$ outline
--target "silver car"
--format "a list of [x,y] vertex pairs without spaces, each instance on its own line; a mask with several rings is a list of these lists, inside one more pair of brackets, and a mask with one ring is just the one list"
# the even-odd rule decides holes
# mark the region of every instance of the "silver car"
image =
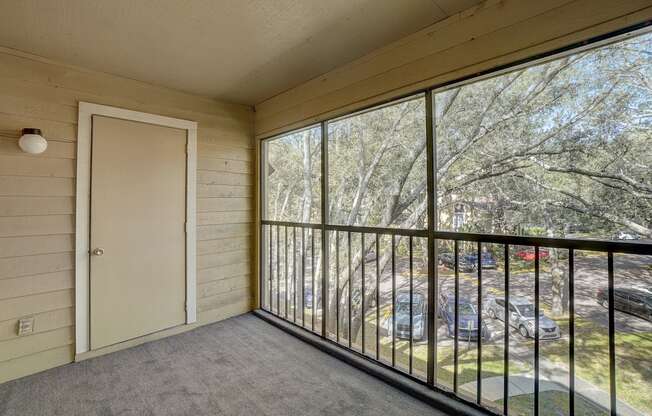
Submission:
[[[400,339],[410,339],[410,301],[409,292],[398,292],[396,296],[395,312],[397,321],[393,322],[391,313],[387,314],[380,325],[386,332],[388,336],[392,336],[394,325],[396,329],[396,337]],[[427,306],[425,296],[418,292],[414,292],[412,300],[413,305],[412,310],[412,320],[413,326],[412,331],[413,339],[420,341],[427,339]]]
[[[535,306],[529,300],[522,298],[516,297],[509,300],[509,325],[518,329],[520,334],[524,337],[534,337],[535,329]],[[539,339],[555,339],[560,338],[561,332],[557,324],[551,319],[547,317],[540,311],[539,320],[539,326],[540,330]],[[505,308],[505,300],[500,297],[489,300],[486,307],[489,315],[492,319],[504,320]]]

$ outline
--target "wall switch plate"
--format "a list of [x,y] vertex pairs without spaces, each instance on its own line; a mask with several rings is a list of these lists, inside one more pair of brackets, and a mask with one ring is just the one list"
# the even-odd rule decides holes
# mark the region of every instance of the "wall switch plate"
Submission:
[[27,335],[33,333],[34,329],[34,317],[25,317],[27,318],[23,318],[18,321],[18,335],[20,336]]

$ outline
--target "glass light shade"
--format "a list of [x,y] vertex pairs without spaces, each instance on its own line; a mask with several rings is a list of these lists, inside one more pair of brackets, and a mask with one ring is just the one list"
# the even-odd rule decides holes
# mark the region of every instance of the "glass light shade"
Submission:
[[42,137],[41,129],[27,128],[22,130],[22,135],[18,143],[20,148],[26,153],[35,154],[39,154],[44,152],[47,148],[47,143],[46,139]]

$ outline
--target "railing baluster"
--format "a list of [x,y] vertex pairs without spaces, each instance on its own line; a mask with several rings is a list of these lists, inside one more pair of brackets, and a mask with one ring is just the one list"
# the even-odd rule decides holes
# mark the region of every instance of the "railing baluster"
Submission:
[[365,354],[365,344],[366,340],[365,336],[366,334],[365,328],[366,324],[365,319],[365,262],[365,233],[361,233],[361,318],[362,340],[362,346],[361,348],[362,354]]
[[336,239],[336,264],[335,268],[336,280],[336,340],[338,344],[340,341],[340,305],[341,301],[340,284],[340,267],[339,260],[340,248],[339,244],[340,240],[339,231],[335,231]]
[[311,310],[311,329],[314,333],[315,327],[315,318],[316,310],[317,296],[315,288],[315,271],[316,273],[315,264],[315,232],[314,228],[311,232],[311,289],[312,295]]
[[539,383],[540,373],[540,348],[539,341],[540,319],[539,315],[540,311],[540,301],[539,297],[540,293],[540,267],[539,246],[535,246],[535,265],[534,263],[535,271],[535,286],[534,290],[535,302],[535,321],[534,336],[535,340],[534,351],[534,358],[535,362],[534,369],[534,416],[538,416],[539,412],[539,391],[540,387]]
[[574,414],[575,390],[575,323],[574,325],[575,317],[574,279],[574,250],[569,248],[569,288],[569,361],[569,414]]
[[477,274],[478,278],[477,289],[477,296],[478,300],[477,307],[477,323],[476,327],[478,332],[477,337],[477,353],[476,396],[476,402],[480,405],[482,401],[482,288],[482,243],[477,241]]
[[296,227],[293,227],[293,268],[292,266],[293,274],[293,291],[292,289],[293,297],[293,322],[297,323],[296,322],[297,297],[297,293],[296,282],[297,278],[296,255]]
[[280,244],[281,234],[278,224],[276,227],[276,314],[281,316],[281,246]]
[[266,268],[265,261],[267,257],[266,248],[266,235],[265,233],[266,225],[262,224],[258,230],[259,234],[259,242],[258,240],[259,248],[259,270],[257,278],[258,278],[258,299],[259,307],[263,310],[265,310],[266,289],[265,291],[266,283],[265,278]]
[[396,267],[395,254],[396,242],[395,235],[392,235],[391,248],[392,284],[392,346],[392,355],[391,359],[392,363],[392,367],[395,367],[396,357],[396,318],[395,314],[396,310]]
[[380,299],[380,267],[379,256],[380,252],[379,239],[379,235],[377,232],[375,235],[375,250],[376,256],[375,260],[376,266],[376,291],[375,295],[376,303],[376,359],[380,360]]
[[609,369],[610,391],[610,411],[612,416],[617,416],[616,385],[616,372],[615,349],[615,305],[614,282],[614,267],[613,252],[609,251],[608,254],[608,286],[609,306],[608,310],[609,342]]
[[288,263],[288,239],[287,226],[285,226],[285,248],[284,259],[285,271],[284,276],[285,282],[284,297],[285,315],[286,320],[288,316],[288,274],[289,268]]
[[321,266],[321,307],[322,311],[321,330],[321,336],[328,339],[329,302],[330,290],[329,286],[330,280],[330,238],[329,231],[323,229],[321,232],[320,254]]
[[352,252],[351,247],[351,232],[348,232],[348,279],[348,341],[348,345],[350,349],[352,345],[352,318],[351,314],[352,310],[351,305],[352,307],[352,261],[351,256]]
[[459,343],[459,253],[458,240],[454,240],[454,295],[455,299],[454,306],[454,337],[453,376],[453,390],[456,394],[458,391],[458,365]]
[[413,331],[413,238],[411,235],[409,238],[409,306],[409,359],[408,370],[409,374],[413,374],[413,340],[414,336]]
[[269,225],[269,236],[270,240],[269,247],[269,311],[273,313],[273,293],[272,295],[273,287],[273,230],[273,226]]
[[504,324],[504,357],[503,370],[504,374],[503,393],[503,411],[504,415],[508,415],[509,395],[508,397],[509,387],[509,334],[510,330],[509,317],[509,244],[504,244],[504,283],[505,287]]
[[305,240],[305,230],[306,229],[302,228],[302,242],[301,246],[302,252],[302,257],[301,261],[302,265],[301,280],[301,325],[305,328],[305,259],[306,255]]

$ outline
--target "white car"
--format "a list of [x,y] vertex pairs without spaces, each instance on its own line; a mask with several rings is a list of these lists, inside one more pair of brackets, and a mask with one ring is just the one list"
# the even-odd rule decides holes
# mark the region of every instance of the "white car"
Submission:
[[618,240],[636,240],[640,238],[635,234],[628,232],[622,231],[620,231],[615,234],[614,233],[613,239]]

